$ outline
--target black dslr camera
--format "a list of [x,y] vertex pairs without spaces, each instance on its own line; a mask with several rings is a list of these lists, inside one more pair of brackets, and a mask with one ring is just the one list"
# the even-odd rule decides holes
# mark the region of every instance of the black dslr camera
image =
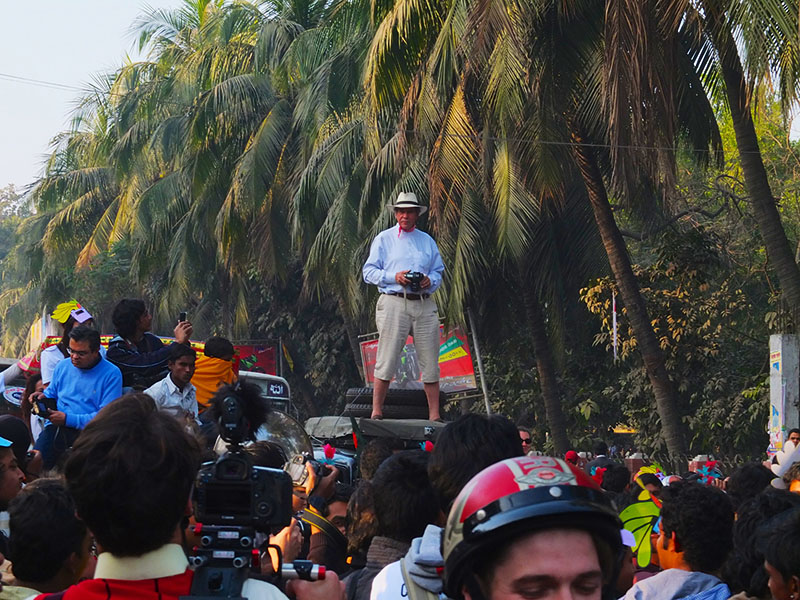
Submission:
[[195,571],[190,598],[202,599],[215,597],[240,598],[241,589],[250,574],[257,574],[260,569],[259,555],[254,545],[256,531],[276,533],[290,524],[292,515],[292,480],[284,470],[255,466],[250,457],[242,448],[242,443],[258,430],[266,417],[246,406],[241,393],[242,387],[238,383],[231,394],[215,401],[214,409],[218,414],[219,435],[228,443],[227,452],[214,462],[205,463],[201,468],[196,479],[194,494],[195,517],[198,524],[194,531],[200,536],[201,544],[195,548],[189,560]]
[[198,522],[220,525],[242,525],[251,527],[258,531],[276,533],[290,523],[292,511],[292,480],[284,470],[254,466],[248,453],[244,452],[241,445],[251,430],[252,425],[245,417],[241,398],[235,394],[223,398],[219,423],[220,436],[228,443],[228,451],[215,462],[203,465],[198,475],[195,490],[195,513]]
[[32,408],[32,411],[40,417],[47,418],[50,411],[57,411],[57,400],[54,398],[50,398],[43,396],[36,402]]
[[409,287],[411,292],[419,293],[421,289],[421,283],[424,277],[425,277],[423,273],[414,271],[408,271],[405,276],[410,283]]

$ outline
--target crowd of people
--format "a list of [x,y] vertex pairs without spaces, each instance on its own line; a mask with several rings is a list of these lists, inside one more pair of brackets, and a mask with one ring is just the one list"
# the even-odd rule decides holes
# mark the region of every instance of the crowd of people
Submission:
[[[775,464],[741,464],[726,477],[711,464],[680,474],[666,474],[657,466],[623,461],[599,441],[592,456],[570,450],[562,457],[543,456],[532,449],[530,432],[499,415],[465,414],[441,427],[434,443],[413,446],[401,439],[375,438],[358,447],[356,480],[344,482],[336,466],[304,456],[299,464],[278,438],[256,441],[256,425],[246,428],[248,462],[254,467],[281,470],[291,482],[291,511],[277,528],[255,535],[254,560],[240,580],[219,580],[217,597],[280,600],[288,595],[303,600],[466,600],[599,599],[654,600],[800,599],[800,449],[800,431],[792,430]],[[222,338],[208,339],[200,357],[190,343],[192,323],[180,319],[174,330],[175,341],[166,345],[149,331],[153,320],[141,299],[123,299],[113,311],[116,334],[104,351],[88,310],[75,303],[61,304],[52,315],[62,326],[62,340],[42,352],[41,374],[30,377],[22,403],[23,417],[0,416],[0,511],[8,511],[6,527],[0,521],[1,599],[73,600],[99,598],[179,599],[197,594],[198,573],[187,560],[202,543],[203,525],[194,517],[193,490],[201,465],[216,460],[218,424],[233,397],[249,423],[263,423],[270,409],[256,387],[234,380],[232,343]],[[302,558],[327,567],[326,576],[316,581],[287,578],[285,565]],[[438,400],[431,393],[430,415],[439,419]],[[382,399],[376,396],[372,418],[381,418]],[[242,501],[234,492],[215,501]],[[203,377],[195,377],[199,362],[204,362]],[[400,198],[398,210],[413,200]]]
[[[309,600],[341,600],[593,598],[722,600],[756,598],[794,599],[800,591],[800,495],[772,485],[773,473],[761,464],[742,464],[722,484],[709,485],[692,476],[668,476],[651,472],[632,475],[621,463],[580,467],[562,458],[526,455],[517,429],[506,417],[467,414],[445,425],[431,450],[405,449],[401,441],[383,438],[370,440],[360,454],[360,477],[355,487],[338,483],[335,466],[327,472],[308,464],[304,483],[295,483],[292,503],[296,516],[287,527],[271,536],[264,532],[260,567],[251,571],[240,597],[279,600],[286,594]],[[204,455],[204,437],[192,433],[170,410],[161,410],[149,394],[133,392],[112,401],[85,425],[59,467],[40,479],[26,473],[30,433],[16,417],[0,418],[0,508],[9,511],[9,536],[3,538],[4,583],[0,598],[176,598],[190,594],[193,575],[186,558],[196,544],[190,499],[193,482]],[[281,564],[304,557],[329,567],[325,581],[287,583],[275,578]],[[644,497],[660,508],[657,527],[641,536],[619,517]],[[260,441],[247,447],[255,465],[283,468],[287,459],[279,443]],[[264,408],[254,388],[225,386],[216,398],[238,393],[244,402]],[[651,564],[640,565],[638,544],[653,550]]]
[[[167,345],[151,332],[152,318],[143,300],[126,298],[117,303],[111,317],[116,331],[107,348],[102,347],[100,333],[95,329],[93,316],[75,300],[60,304],[51,315],[61,326],[61,341],[43,349],[40,354],[40,372],[30,374],[21,404],[22,418],[29,427],[37,455],[44,469],[54,469],[85,426],[105,406],[128,391],[144,391],[155,400],[157,406],[188,425],[193,425],[211,441],[217,435],[206,413],[211,397],[221,384],[231,383],[235,376],[232,363],[234,348],[229,340],[215,336],[206,341],[200,358],[190,344],[192,325],[188,320],[179,321],[174,328],[174,340]],[[202,365],[202,377],[194,375],[198,364]]]

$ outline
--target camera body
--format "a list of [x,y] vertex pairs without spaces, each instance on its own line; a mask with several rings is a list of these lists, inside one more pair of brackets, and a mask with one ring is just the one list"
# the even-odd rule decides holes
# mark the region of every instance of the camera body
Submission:
[[37,415],[42,417],[47,418],[49,411],[57,411],[57,399],[49,398],[43,395],[40,399],[35,402],[34,407],[34,411]]
[[249,454],[233,451],[227,453],[214,462],[203,465],[197,477],[195,491],[195,509],[198,522],[219,525],[239,525],[253,528],[258,531],[276,533],[290,524],[292,511],[292,484],[290,476],[282,470],[253,466]]
[[[339,470],[337,481],[350,485],[354,485],[357,479],[357,467],[355,458],[337,449],[330,463]],[[314,455],[318,476],[324,476],[330,472],[329,467],[325,473],[326,467],[324,450],[321,448],[314,448]]]
[[219,525],[252,527],[258,531],[276,533],[290,524],[292,512],[292,479],[284,470],[255,466],[249,454],[244,451],[241,445],[253,429],[257,430],[261,423],[251,423],[243,400],[237,392],[220,400],[218,421],[220,434],[227,444],[228,450],[215,461],[203,464],[196,479],[194,499],[197,522]]
[[[247,439],[253,440],[253,433],[264,423],[266,412],[253,405],[253,399],[244,400],[245,389],[238,382],[229,394],[221,398],[215,398],[212,409],[217,419],[220,435],[227,445],[227,451],[215,461],[204,463],[196,478],[193,500],[197,524],[194,532],[200,536],[200,545],[195,548],[188,561],[196,568],[189,598],[207,599],[219,597],[240,599],[243,586],[249,576],[260,572],[260,554],[256,546],[256,532],[276,533],[290,524],[292,515],[292,478],[283,470],[256,466],[248,453],[243,450],[242,443]],[[314,569],[315,565],[298,565],[288,569],[296,572],[297,577],[324,577],[324,569]]]
[[425,277],[423,273],[415,271],[410,271],[405,274],[406,279],[410,282],[409,287],[411,292],[419,293],[421,289],[421,280]]

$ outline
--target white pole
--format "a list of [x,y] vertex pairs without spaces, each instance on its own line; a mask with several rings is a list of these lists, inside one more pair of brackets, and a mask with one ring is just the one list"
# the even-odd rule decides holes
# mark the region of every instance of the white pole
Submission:
[[476,328],[471,308],[467,308],[468,317],[470,324],[470,328],[472,332],[473,344],[477,361],[479,373],[484,399],[486,411],[487,415],[491,415],[492,411],[490,406],[488,390],[485,379],[483,364],[476,332]]
[[614,361],[616,362],[618,358],[618,342],[617,321],[616,296],[615,292],[612,292],[612,317],[613,339],[613,349]]

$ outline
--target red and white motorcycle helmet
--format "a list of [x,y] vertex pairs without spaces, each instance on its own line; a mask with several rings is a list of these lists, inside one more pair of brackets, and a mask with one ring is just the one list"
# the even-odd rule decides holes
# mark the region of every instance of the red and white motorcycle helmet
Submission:
[[504,460],[487,467],[470,480],[456,499],[449,514],[442,542],[444,565],[444,591],[449,598],[460,599],[464,584],[473,589],[475,568],[494,558],[497,550],[522,534],[542,530],[560,528],[585,530],[606,544],[610,553],[601,553],[600,559],[605,582],[609,583],[616,579],[623,554],[621,535],[622,524],[602,490],[584,471],[560,459],[543,456],[523,456]]

